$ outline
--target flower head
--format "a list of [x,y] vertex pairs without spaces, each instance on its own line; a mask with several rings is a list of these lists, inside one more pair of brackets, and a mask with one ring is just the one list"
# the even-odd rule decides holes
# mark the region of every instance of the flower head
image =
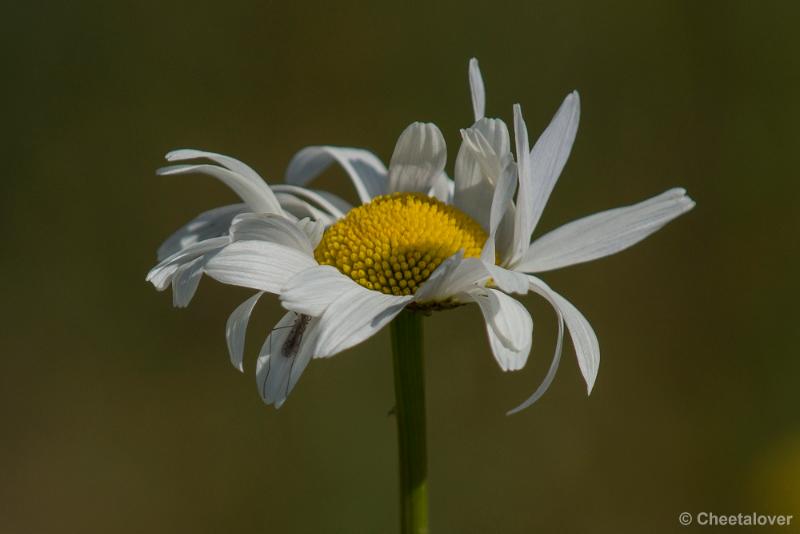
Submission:
[[461,211],[434,198],[417,193],[395,193],[377,197],[369,203],[353,209],[343,218],[327,229],[314,253],[316,260],[322,265],[331,265],[364,287],[388,294],[411,295],[425,282],[441,263],[458,252],[463,251],[465,257],[479,257],[487,236],[479,224]]
[[[599,343],[589,323],[571,303],[533,274],[603,257],[633,245],[695,205],[682,189],[673,189],[635,205],[601,212],[565,225],[530,242],[533,232],[571,150],[579,121],[579,96],[574,92],[568,95],[548,127],[531,148],[520,106],[514,106],[514,152],[505,122],[484,117],[485,90],[476,59],[470,62],[469,75],[475,122],[463,131],[452,180],[445,174],[446,146],[440,130],[431,123],[412,123],[399,137],[388,170],[378,158],[366,150],[325,146],[306,147],[293,158],[286,172],[287,185],[268,186],[254,170],[237,160],[210,152],[179,150],[166,155],[170,162],[204,158],[217,164],[175,165],[161,170],[161,174],[208,173],[230,186],[245,202],[205,212],[170,237],[159,250],[159,263],[147,277],[160,290],[172,285],[174,304],[184,306],[190,301],[203,274],[225,283],[259,290],[230,315],[226,332],[232,363],[242,370],[245,331],[252,311],[263,292],[275,293],[288,311],[266,339],[259,356],[256,375],[263,400],[280,407],[312,358],[330,357],[371,337],[405,308],[437,310],[474,302],[481,308],[492,352],[503,370],[516,370],[525,366],[531,347],[532,321],[529,313],[512,295],[533,292],[545,298],[557,312],[559,331],[553,362],[542,384],[515,412],[535,402],[552,382],[560,360],[564,328],[568,328],[589,392],[595,381],[599,360]],[[334,161],[343,167],[352,181],[363,205],[354,207],[335,195],[307,188],[309,183]]]

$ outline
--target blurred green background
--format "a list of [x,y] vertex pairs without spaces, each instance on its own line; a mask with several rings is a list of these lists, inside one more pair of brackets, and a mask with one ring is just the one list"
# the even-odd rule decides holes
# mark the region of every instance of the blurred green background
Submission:
[[[800,531],[800,460],[798,284],[798,187],[796,157],[800,135],[798,5],[790,2],[563,2],[321,3],[204,0],[191,2],[19,2],[5,7],[1,33],[4,175],[0,185],[2,326],[0,340],[0,533],[389,533],[397,531],[396,443],[388,331],[331,360],[313,363],[281,411],[262,405],[254,383],[254,359],[263,337],[282,312],[275,299],[265,299],[251,322],[245,376],[230,367],[224,341],[225,319],[250,292],[205,279],[190,308],[181,311],[143,280],[164,237],[199,212],[234,200],[233,194],[209,177],[154,177],[166,151],[181,147],[208,149],[239,157],[277,184],[293,152],[308,144],[367,146],[387,161],[399,133],[412,120],[434,120],[445,133],[453,163],[461,128],[471,123],[466,61],[478,56],[488,89],[487,113],[510,121],[512,103],[522,103],[533,138],[544,128],[568,90],[582,92],[582,118],[575,149],[541,222],[543,231],[588,213],[638,201],[673,186],[685,186],[699,206],[629,252],[542,277],[585,312],[600,338],[602,359],[595,391],[588,399],[570,345],[553,388],[539,403],[516,417],[503,414],[533,391],[548,366],[556,333],[552,310],[535,297],[525,297],[535,319],[534,351],[524,371],[504,375],[491,357],[480,314],[474,306],[434,315],[425,321],[432,529],[433,533],[684,532],[676,518],[681,511],[794,513],[795,525],[780,532]],[[318,183],[351,199],[355,198],[342,173],[332,169]]]

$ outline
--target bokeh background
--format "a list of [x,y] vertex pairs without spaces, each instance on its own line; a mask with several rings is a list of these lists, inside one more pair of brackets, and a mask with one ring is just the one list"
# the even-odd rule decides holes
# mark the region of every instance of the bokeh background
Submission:
[[[250,292],[205,279],[191,307],[181,310],[143,281],[162,239],[198,212],[233,201],[233,194],[209,177],[154,177],[167,150],[189,146],[235,155],[278,183],[293,152],[308,144],[362,145],[388,161],[398,133],[413,120],[432,120],[442,128],[454,156],[461,128],[471,123],[466,61],[478,56],[488,88],[488,114],[510,120],[512,103],[522,102],[533,137],[544,128],[564,96],[576,87],[582,94],[582,119],[575,148],[539,227],[545,230],[588,213],[637,201],[673,186],[685,186],[698,207],[637,247],[618,255],[543,276],[588,316],[601,340],[602,360],[596,388],[588,399],[570,345],[552,390],[537,405],[512,418],[503,414],[530,394],[547,369],[557,330],[551,309],[532,296],[525,299],[535,318],[534,352],[523,372],[503,374],[491,357],[479,313],[473,306],[435,315],[425,321],[432,529],[433,533],[684,532],[676,517],[683,511],[794,513],[795,525],[780,532],[800,531],[800,458],[798,284],[798,142],[800,138],[798,5],[791,2],[557,2],[323,3],[195,0],[191,2],[18,2],[5,7],[1,35],[4,171],[0,197],[4,250],[0,256],[0,533],[389,533],[397,531],[396,440],[388,331],[335,358],[311,364],[288,403],[279,412],[260,403],[253,378],[255,357],[263,337],[282,312],[274,299],[264,299],[251,323],[245,376],[230,367],[224,341],[224,320]],[[343,173],[331,169],[318,184],[354,200]]]

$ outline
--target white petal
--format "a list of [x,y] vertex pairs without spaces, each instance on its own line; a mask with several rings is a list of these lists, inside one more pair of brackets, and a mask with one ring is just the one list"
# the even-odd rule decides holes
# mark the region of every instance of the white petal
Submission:
[[463,250],[455,254],[441,263],[425,282],[420,286],[414,296],[414,301],[422,303],[443,301],[451,299],[459,294],[483,283],[489,278],[489,274],[481,260],[474,258],[463,258]]
[[495,243],[498,264],[506,266],[510,265],[513,258],[514,250],[514,232],[515,216],[516,212],[515,205],[512,203],[507,207],[507,211],[502,218],[500,224],[496,230]]
[[[306,367],[314,356],[313,352],[316,347],[316,341],[320,333],[319,324],[320,326],[319,318],[311,318],[299,347],[295,362],[290,372],[289,381],[286,396],[292,391]],[[280,407],[283,401],[280,401],[275,407]]]
[[233,218],[248,209],[247,204],[235,204],[220,207],[202,213],[171,235],[159,248],[157,252],[157,257],[159,261],[193,244],[206,239],[227,235]]
[[528,281],[526,275],[512,270],[506,269],[500,266],[496,265],[491,261],[484,261],[485,266],[498,288],[505,292],[523,294],[527,293],[528,289]]
[[203,273],[203,269],[206,262],[206,256],[204,255],[178,267],[172,279],[173,299],[173,306],[178,307],[184,307],[188,306],[196,291]]
[[548,294],[542,295],[551,303],[557,315],[558,323],[558,333],[554,355],[547,373],[543,380],[532,395],[524,402],[515,408],[509,411],[506,415],[511,415],[523,410],[535,403],[548,390],[554,379],[560,363],[563,345],[564,323],[562,313],[555,303]]
[[313,257],[281,244],[258,241],[239,241],[228,245],[207,262],[206,271],[208,275],[223,283],[251,288],[278,294],[292,276],[317,264]]
[[516,189],[517,182],[516,177],[516,169],[513,162],[509,160],[504,167],[496,184],[491,204],[490,217],[489,232],[491,236],[495,236],[502,220],[513,206],[513,196]]
[[538,139],[531,151],[531,178],[533,185],[533,200],[531,210],[531,226],[527,238],[529,239],[540,218],[545,206],[570,154],[578,128],[580,113],[580,100],[577,91],[573,91],[564,101],[549,125]]
[[267,338],[261,350],[257,363],[256,378],[260,394],[265,403],[274,404],[277,409],[284,403],[312,356],[318,329],[318,320],[305,318],[293,312],[288,312],[278,323]]
[[314,317],[321,315],[329,305],[346,291],[355,287],[361,287],[352,279],[344,275],[332,266],[316,266],[301,272],[290,279],[281,292],[280,297],[281,303],[286,309]]
[[320,209],[311,203],[299,198],[292,194],[279,192],[275,194],[285,212],[285,216],[289,214],[299,219],[309,217],[322,223],[326,226],[328,226],[336,222],[337,218]]
[[475,121],[477,121],[484,117],[485,109],[485,89],[481,73],[479,67],[477,58],[471,58],[469,64],[469,77],[470,89]]
[[508,151],[508,133],[504,123],[496,119],[481,119],[474,127],[462,130],[462,142],[455,164],[455,176],[454,205],[472,217],[488,232],[490,224],[490,213],[495,187],[511,157]]
[[263,183],[264,181],[260,175],[248,165],[237,159],[225,155],[192,149],[178,149],[168,153],[164,158],[168,161],[181,161],[204,158],[213,161],[234,172],[235,172],[256,183]]
[[312,192],[318,195],[326,200],[330,204],[337,208],[339,212],[344,215],[352,209],[353,209],[353,205],[336,195],[327,191],[321,190],[306,190]]
[[[493,183],[489,180],[485,167],[491,165],[488,163],[489,155],[481,152],[481,143],[482,137],[480,133],[467,130],[462,130],[463,139],[455,163],[455,178],[453,204],[477,222],[485,231],[489,232],[491,202],[494,192]],[[483,143],[488,144],[484,139]]]
[[238,173],[215,165],[203,164],[196,165],[177,165],[165,167],[157,170],[158,175],[173,175],[195,173],[207,174],[218,179],[227,185],[245,201],[253,212],[282,214],[282,210],[276,196],[264,181],[257,182]]
[[230,243],[230,238],[227,236],[208,239],[187,246],[161,261],[149,271],[146,280],[150,282],[155,286],[157,290],[162,291],[169,286],[177,270],[183,265],[187,264],[204,255],[214,253]]
[[563,317],[572,339],[581,372],[587,384],[587,390],[590,394],[598,372],[600,356],[598,340],[591,326],[584,316],[566,299],[554,291],[541,280],[533,276],[529,276],[530,289],[546,298],[559,310]]
[[504,371],[521,369],[525,365],[530,351],[532,339],[533,323],[529,313],[522,304],[515,299],[499,291],[488,288],[481,288],[470,290],[469,295],[480,307],[486,321],[487,331],[493,353],[500,366]]
[[526,251],[533,231],[541,216],[542,212],[569,155],[577,132],[580,110],[580,105],[578,93],[574,92],[567,96],[551,122],[539,138],[528,156],[526,156],[528,143],[527,130],[518,104],[514,108],[520,186],[517,201],[517,220],[515,226],[515,248],[514,261],[518,260]]
[[280,216],[263,214],[247,213],[236,217],[232,223],[230,233],[233,241],[265,241],[283,245],[296,250],[309,256],[313,256],[313,247],[306,233],[295,223]]
[[531,176],[531,167],[527,127],[523,118],[520,104],[515,104],[513,108],[514,112],[514,122],[517,162],[518,182],[519,186],[516,206],[514,230],[514,247],[513,259],[515,260],[521,256],[527,248],[530,242],[530,233],[532,229],[532,208],[535,193],[534,186]]
[[373,197],[387,193],[387,172],[383,163],[371,152],[361,149],[327,146],[310,146],[301,150],[293,157],[286,171],[286,183],[302,186],[308,183],[315,178],[334,162],[339,163],[349,175],[356,189],[361,203],[368,203]]
[[311,245],[312,249],[316,248],[321,240],[325,229],[325,224],[321,221],[315,220],[308,218],[303,218],[297,222],[297,227],[304,233],[305,233]]
[[506,163],[494,192],[490,215],[490,233],[495,251],[497,263],[501,265],[508,265],[514,256],[514,230],[516,215],[516,208],[512,198],[517,186],[517,173],[515,163],[511,160]]
[[507,126],[503,120],[495,118],[483,118],[475,123],[470,129],[479,131],[497,156],[504,163],[506,159],[511,159],[510,140],[509,132]]
[[436,198],[446,204],[453,204],[454,188],[454,181],[448,177],[446,173],[443,172],[435,181],[428,193],[428,195]]
[[489,235],[481,251],[480,260],[485,263],[495,265],[496,256],[495,241],[493,237]]
[[226,325],[226,339],[231,362],[236,369],[243,372],[243,358],[246,332],[249,320],[254,307],[259,299],[263,294],[263,292],[259,292],[246,300],[235,309],[228,318]]
[[335,218],[339,218],[343,217],[345,213],[352,209],[351,205],[342,199],[332,194],[326,192],[313,190],[297,186],[280,184],[272,187],[274,193],[287,193],[314,204]]
[[389,167],[389,192],[427,192],[432,188],[436,180],[444,170],[446,159],[446,147],[444,139],[439,129],[434,124],[416,122],[407,127],[399,137]]
[[540,272],[589,261],[616,253],[633,245],[661,228],[672,220],[691,209],[695,204],[685,193],[683,189],[676,188],[634,205],[605,211],[571,222],[548,233],[533,242],[526,253],[515,266],[516,271],[529,272]]
[[412,300],[413,296],[401,296],[388,295],[356,285],[342,294],[328,307],[320,318],[320,332],[314,356],[319,358],[332,356],[365,340],[375,334],[387,324]]
[[523,195],[521,187],[518,205],[524,202],[525,218],[524,225],[517,237],[517,260],[527,248],[532,233],[536,226],[552,191],[569,156],[578,128],[580,113],[580,102],[578,93],[575,91],[568,95],[548,126],[540,136],[530,153],[530,168],[527,172],[531,187]]

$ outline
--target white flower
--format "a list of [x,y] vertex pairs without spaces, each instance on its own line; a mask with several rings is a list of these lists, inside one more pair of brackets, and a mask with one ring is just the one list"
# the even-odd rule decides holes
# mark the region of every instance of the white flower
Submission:
[[[491,233],[481,257],[498,287],[507,292],[524,293],[529,290],[543,296],[554,308],[558,316],[560,331],[555,355],[544,381],[532,396],[511,413],[531,405],[546,391],[553,379],[560,360],[562,331],[564,322],[570,332],[580,368],[590,394],[595,381],[599,364],[599,347],[597,339],[589,323],[575,307],[533,274],[589,261],[616,253],[640,241],[673,219],[693,208],[695,204],[680,187],[635,204],[602,212],[573,221],[531,241],[531,237],[552,191],[569,155],[578,128],[580,105],[578,92],[568,95],[550,123],[531,149],[529,145],[527,129],[519,104],[513,107],[518,188],[515,207],[502,215],[505,232]],[[496,171],[512,158],[507,130],[501,120],[484,118],[485,100],[484,87],[477,62],[474,58],[470,63],[470,78],[476,124],[462,132],[464,139],[462,154],[477,163],[469,162],[475,170],[471,175],[471,180],[456,180],[456,205],[459,205],[460,184],[469,183],[472,189],[489,189],[496,182],[494,196],[504,198],[494,206],[506,206],[505,201],[510,200],[515,185]],[[485,202],[483,195],[477,195],[476,202]],[[462,208],[471,213],[469,205]]]
[[[559,363],[565,322],[590,392],[597,373],[600,349],[590,324],[569,302],[531,274],[598,258],[633,245],[694,205],[682,190],[673,190],[637,205],[604,212],[567,224],[530,243],[530,237],[569,154],[577,128],[579,111],[578,93],[570,94],[531,151],[519,105],[514,108],[516,159],[512,156],[508,129],[501,120],[484,118],[484,88],[476,60],[471,60],[469,74],[476,123],[462,132],[463,142],[456,160],[454,181],[445,175],[446,149],[442,134],[434,124],[414,123],[401,134],[387,170],[377,157],[365,150],[322,146],[304,148],[294,157],[286,172],[287,185],[268,186],[251,168],[229,157],[185,149],[167,154],[170,161],[205,158],[219,165],[178,165],[160,170],[161,174],[203,172],[221,179],[246,202],[203,213],[167,240],[159,250],[160,262],[147,277],[160,290],[172,285],[175,305],[187,305],[204,273],[222,282],[259,290],[230,315],[226,332],[232,363],[242,370],[245,331],[251,312],[263,292],[278,294],[287,312],[261,347],[256,378],[264,402],[281,406],[311,359],[332,356],[367,339],[389,323],[405,307],[432,311],[475,301],[482,311],[492,352],[503,370],[518,370],[525,365],[531,346],[532,321],[528,311],[508,293],[537,292],[550,302],[560,319],[556,354],[543,384],[517,411],[533,403],[549,387]],[[363,204],[355,209],[338,197],[305,186],[334,161],[346,170]]]

